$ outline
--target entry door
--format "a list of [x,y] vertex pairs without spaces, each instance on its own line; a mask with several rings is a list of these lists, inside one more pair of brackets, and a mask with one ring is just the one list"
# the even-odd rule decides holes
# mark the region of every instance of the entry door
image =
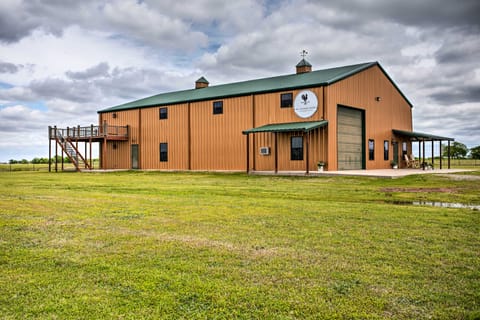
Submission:
[[397,164],[398,165],[400,164],[398,160],[399,160],[398,157],[398,142],[394,141],[396,142],[393,142],[392,146],[393,150],[393,162],[394,160]]
[[132,169],[137,169],[139,168],[138,159],[138,144],[132,144],[131,147],[131,163]]
[[337,112],[337,144],[338,170],[358,170],[364,168],[364,121],[363,112],[360,110],[339,106]]

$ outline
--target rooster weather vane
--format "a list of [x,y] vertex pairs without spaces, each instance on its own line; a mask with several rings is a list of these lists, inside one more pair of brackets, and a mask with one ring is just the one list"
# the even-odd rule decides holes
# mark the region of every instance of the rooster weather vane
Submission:
[[301,50],[303,51],[299,54],[303,57],[301,58],[306,58],[304,57],[309,54],[308,53],[306,50]]

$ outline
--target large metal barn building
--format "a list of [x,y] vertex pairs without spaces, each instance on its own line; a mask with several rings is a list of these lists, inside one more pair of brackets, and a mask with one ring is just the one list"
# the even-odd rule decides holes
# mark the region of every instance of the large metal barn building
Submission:
[[316,172],[318,163],[324,163],[325,170],[380,169],[390,168],[392,161],[405,168],[407,157],[412,154],[412,141],[423,141],[423,151],[425,155],[425,140],[433,142],[453,139],[412,131],[412,105],[378,62],[372,62],[314,71],[310,63],[303,59],[296,65],[296,73],[287,75],[213,86],[203,77],[196,81],[194,89],[164,93],[98,111],[99,117],[99,126],[77,127],[62,129],[49,127],[49,139],[57,142],[68,156],[77,159],[77,169],[89,168],[88,156],[82,157],[78,143],[84,143],[86,155],[93,141],[100,145],[100,160],[102,169],[141,169],[217,171],[269,171],[274,172],[293,171]]

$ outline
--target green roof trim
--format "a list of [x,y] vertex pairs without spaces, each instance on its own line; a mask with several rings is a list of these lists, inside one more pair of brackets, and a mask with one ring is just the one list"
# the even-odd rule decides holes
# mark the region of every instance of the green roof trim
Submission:
[[407,137],[411,138],[411,140],[418,141],[454,141],[454,138],[445,137],[434,135],[431,134],[418,132],[408,131],[393,129],[392,132],[396,135]]
[[308,132],[317,128],[323,127],[328,125],[328,120],[321,120],[323,121],[303,122],[283,123],[273,124],[269,124],[259,127],[243,131],[242,133],[245,134],[264,132],[290,132],[295,131]]
[[372,67],[377,65],[402,95],[412,108],[412,105],[382,68],[378,62],[369,62],[365,63],[314,71],[300,74],[293,74],[260,79],[206,87],[201,89],[194,89],[164,93],[141,99],[101,110],[97,113],[101,113],[148,107],[169,105],[232,97],[299,89],[313,87],[327,86]]

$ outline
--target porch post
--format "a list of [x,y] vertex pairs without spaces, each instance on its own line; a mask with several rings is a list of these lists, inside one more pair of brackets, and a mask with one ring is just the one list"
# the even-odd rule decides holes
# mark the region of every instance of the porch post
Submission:
[[[423,154],[422,166],[425,162],[425,140],[423,140],[422,148]],[[425,166],[423,166],[423,170],[425,170]]]
[[432,161],[432,167],[434,167],[434,140],[432,139],[431,145]]
[[249,174],[249,162],[250,150],[249,135],[247,132],[246,137],[246,173]]
[[278,173],[278,151],[277,149],[278,145],[278,141],[277,132],[274,132],[274,143],[275,153],[274,157],[275,169],[274,168],[275,174]]
[[50,125],[48,128],[49,147],[49,154],[48,165],[49,163],[48,168],[49,172],[51,172],[51,129],[52,129]]
[[442,151],[442,142],[441,140],[439,141],[440,145],[439,151],[440,153],[440,169],[442,169],[442,160],[443,156]]
[[55,142],[56,140],[55,145],[55,172],[58,172],[58,146],[57,135],[58,137],[57,132],[57,128],[55,125],[54,129],[55,133],[55,139],[56,137]]
[[450,151],[451,153],[450,144],[450,140],[448,140],[448,169],[452,168],[451,167],[451,164],[450,159],[451,155]]
[[422,146],[422,143],[419,139],[418,141],[418,162],[422,161],[422,150],[420,150]]
[[[309,172],[309,135],[310,137],[309,132],[307,132],[306,139],[306,173],[308,176]],[[305,133],[303,133],[303,136],[305,136]]]

